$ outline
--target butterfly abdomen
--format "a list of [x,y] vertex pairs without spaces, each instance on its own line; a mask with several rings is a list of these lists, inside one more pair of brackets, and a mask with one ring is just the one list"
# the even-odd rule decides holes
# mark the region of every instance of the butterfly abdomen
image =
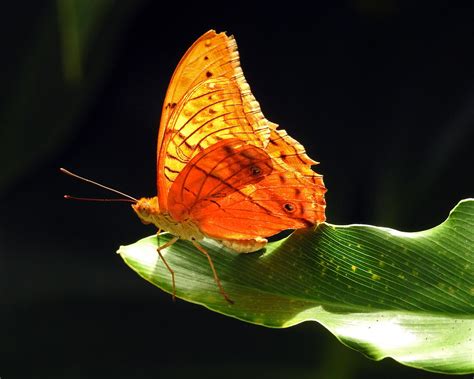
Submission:
[[267,239],[259,237],[254,238],[256,239],[242,240],[229,239],[225,240],[217,240],[219,243],[235,252],[240,253],[249,253],[257,251],[263,248],[268,243]]

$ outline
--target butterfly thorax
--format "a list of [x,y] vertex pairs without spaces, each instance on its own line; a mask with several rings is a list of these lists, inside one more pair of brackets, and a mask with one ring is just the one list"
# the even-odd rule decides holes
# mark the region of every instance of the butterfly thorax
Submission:
[[200,231],[196,224],[189,220],[175,221],[169,214],[160,212],[157,196],[152,198],[142,198],[137,201],[137,203],[132,205],[132,207],[140,219],[145,224],[153,224],[160,230],[168,232],[183,239],[199,241],[203,239],[204,235]]

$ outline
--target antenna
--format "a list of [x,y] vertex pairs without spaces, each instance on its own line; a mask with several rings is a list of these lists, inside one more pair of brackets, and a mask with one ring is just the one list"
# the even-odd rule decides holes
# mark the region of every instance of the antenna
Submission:
[[134,203],[136,202],[132,200],[127,198],[128,199],[123,199],[119,198],[115,199],[116,198],[87,198],[79,197],[68,195],[64,195],[64,198],[70,200],[86,201],[99,202],[125,202]]
[[[117,190],[86,178],[82,177],[63,168],[60,168],[60,171],[64,173],[75,178],[86,182],[97,186],[107,190],[118,194],[127,198],[128,199],[132,200],[133,202],[137,202],[139,201],[135,198],[122,192]],[[65,194],[65,198],[70,199],[82,199],[80,198],[76,198]],[[103,199],[105,200],[98,200],[101,201],[111,201],[109,200]],[[89,199],[94,201],[99,199]],[[83,200],[88,200],[84,198],[83,198]]]

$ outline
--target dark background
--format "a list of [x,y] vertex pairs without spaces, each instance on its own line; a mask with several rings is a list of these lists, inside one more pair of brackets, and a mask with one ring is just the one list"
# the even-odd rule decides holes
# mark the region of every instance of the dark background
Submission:
[[404,367],[389,359],[376,363],[343,346],[319,324],[307,323],[284,330],[274,330],[243,323],[178,300],[174,305],[169,296],[145,282],[125,266],[115,252],[118,247],[154,233],[153,228],[142,226],[127,204],[72,203],[61,199],[64,193],[85,196],[109,196],[98,189],[59,174],[58,168],[63,166],[138,197],[155,195],[155,146],[161,106],[171,74],[183,53],[197,37],[212,28],[236,35],[244,73],[267,118],[275,122],[304,144],[310,156],[321,162],[316,170],[324,175],[327,188],[327,221],[336,224],[367,223],[412,231],[433,227],[443,221],[459,200],[474,195],[473,155],[474,139],[474,2],[331,1],[313,4],[311,8],[297,3],[276,4],[204,3],[189,6],[182,2],[59,0],[55,2],[9,2],[0,15],[0,31],[2,46],[0,105],[0,378],[109,378],[195,377],[348,378],[435,378],[443,376]]

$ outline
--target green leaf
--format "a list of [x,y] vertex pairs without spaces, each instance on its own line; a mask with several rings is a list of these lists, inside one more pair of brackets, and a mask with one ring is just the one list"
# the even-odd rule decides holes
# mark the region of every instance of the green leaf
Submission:
[[[210,254],[223,285],[235,304],[229,305],[219,293],[206,258],[189,241],[179,241],[162,253],[176,274],[176,295],[185,300],[205,306],[214,311],[252,323],[274,328],[287,327],[310,320],[319,322],[345,344],[376,360],[391,357],[403,364],[429,371],[460,374],[474,372],[474,285],[473,281],[474,253],[474,199],[461,201],[452,211],[448,219],[437,227],[421,232],[407,233],[385,228],[363,225],[337,226],[323,223],[315,230],[298,230],[286,239],[269,244],[264,251],[248,254],[231,253],[209,242],[203,244]],[[145,279],[168,292],[172,291],[170,275],[156,253],[157,237],[151,236],[128,246],[122,246],[118,252],[129,266]],[[160,235],[161,245],[170,239],[170,235]]]

